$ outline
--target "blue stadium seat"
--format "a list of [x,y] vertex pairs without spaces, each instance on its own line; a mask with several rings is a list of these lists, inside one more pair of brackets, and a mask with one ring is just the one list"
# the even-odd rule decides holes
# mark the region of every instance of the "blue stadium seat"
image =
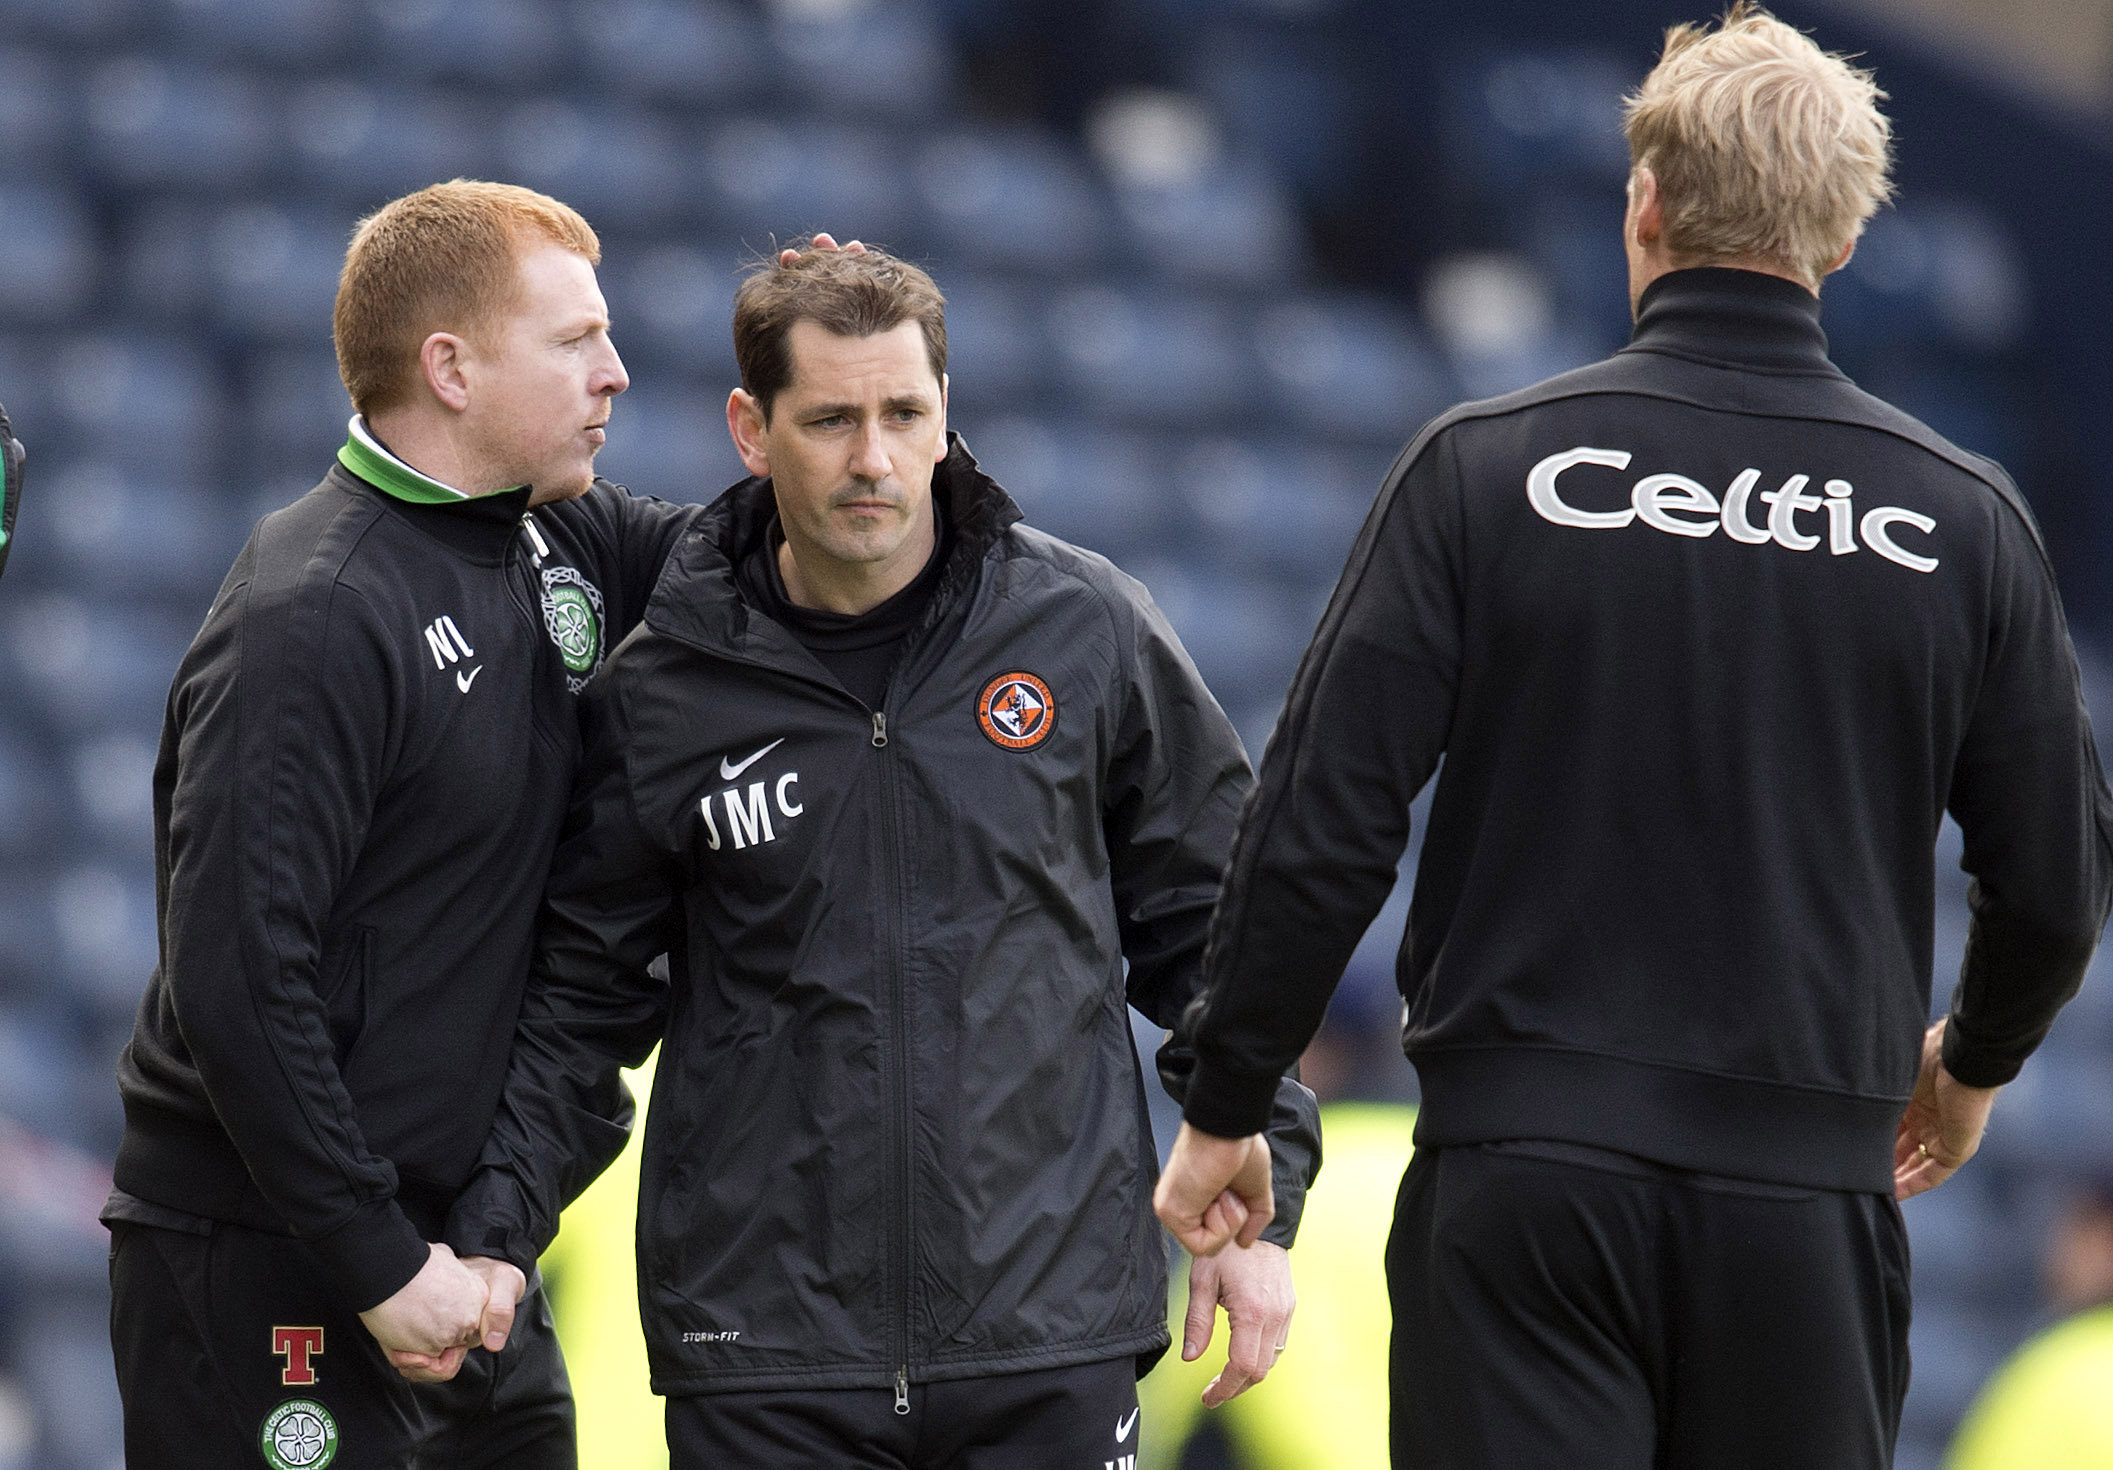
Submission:
[[89,73],[86,92],[88,156],[100,177],[117,187],[219,190],[239,187],[258,178],[273,163],[281,134],[271,95],[254,77],[135,54],[107,61]]
[[957,418],[957,425],[984,470],[1008,490],[1022,507],[1029,525],[1122,561],[1155,545],[1163,538],[1178,507],[1167,489],[1164,458],[1156,442],[1081,419],[1056,419],[1010,416]]
[[910,218],[901,140],[872,127],[777,121],[750,115],[709,125],[693,147],[693,185],[720,230],[738,236],[750,249],[763,250],[782,240],[826,229],[841,239],[858,237],[904,250],[902,230]]
[[1391,451],[1362,455],[1322,442],[1251,439],[1228,436],[1195,440],[1175,456],[1173,477],[1191,519],[1203,529],[1202,549],[1219,565],[1241,564],[1320,585],[1340,571],[1373,498]]
[[334,58],[370,23],[351,0],[174,0],[174,40],[179,46],[206,56],[232,54],[279,67],[308,66]]
[[1051,301],[1045,318],[1064,380],[1085,404],[1112,417],[1172,427],[1244,422],[1260,400],[1259,366],[1247,348],[1234,309],[1206,297],[1092,286],[1064,292]]
[[132,200],[119,214],[116,274],[122,307],[128,317],[166,328],[174,324],[201,325],[211,309],[213,286],[210,257],[212,208],[201,200],[162,198]]
[[70,741],[86,731],[158,730],[171,678],[202,617],[202,606],[185,615],[134,604],[92,603],[64,593],[19,598],[10,593],[5,664],[12,666],[7,688]]
[[515,95],[569,64],[573,47],[553,0],[367,0],[361,32],[377,74],[387,78],[442,76],[469,78]]
[[0,47],[0,178],[55,172],[62,164],[74,122],[73,89],[69,72],[58,60],[41,52],[15,46]]
[[218,446],[222,404],[216,368],[198,349],[172,337],[84,334],[59,340],[52,351],[53,391],[51,424],[125,466],[153,467],[159,472],[201,480]]
[[1443,130],[1451,162],[1465,180],[1480,187],[1491,198],[1500,199],[1521,185],[1569,175],[1621,184],[1629,170],[1628,148],[1620,130],[1620,98],[1638,78],[1631,58],[1592,50],[1504,50],[1462,57],[1444,68]]
[[158,731],[151,729],[110,731],[87,739],[70,750],[67,772],[75,804],[98,856],[133,865],[153,864],[153,775],[157,752]]
[[948,355],[952,405],[958,410],[967,407],[1024,407],[1046,380],[1049,349],[1028,291],[993,277],[942,269],[939,280],[947,298]]
[[580,105],[547,96],[523,102],[502,117],[497,137],[503,178],[547,192],[578,209],[599,227],[660,222],[694,209],[686,188],[687,140],[641,109],[611,105]]
[[1177,74],[1188,89],[1208,99],[1240,149],[1260,159],[1302,199],[1315,204],[1341,203],[1354,182],[1353,165],[1358,155],[1358,58],[1341,38],[1311,25],[1313,5],[1307,11],[1269,23],[1250,18],[1216,24],[1184,37],[1174,56]]
[[1000,270],[1069,272],[1087,268],[1105,256],[1112,221],[1109,202],[1077,153],[1048,132],[1005,126],[934,136],[919,152],[916,169],[917,196],[931,213],[932,244],[937,255]]
[[276,340],[326,342],[351,221],[344,216],[259,201],[241,201],[214,212],[207,244],[214,313],[221,324],[241,334]]
[[363,209],[429,184],[456,177],[489,177],[495,172],[494,105],[445,86],[420,88],[334,76],[298,85],[287,96],[285,114],[292,161],[304,185],[341,196]]
[[724,403],[732,382],[694,380],[658,381],[631,389],[616,402],[608,444],[596,461],[600,473],[638,492],[687,503],[707,502],[747,473],[734,452],[725,426]]
[[1170,276],[1266,286],[1302,276],[1310,266],[1303,232],[1292,199],[1259,160],[1228,156],[1195,178],[1165,187],[1118,183],[1113,187],[1119,212],[1148,257]]
[[0,0],[0,33],[13,37],[32,35],[73,43],[120,44],[145,30],[149,0],[66,0],[66,4],[45,0]]
[[[0,714],[0,760],[0,860],[27,862],[50,856],[57,820],[66,805],[51,754],[38,742],[25,720],[19,728],[10,728],[25,712],[11,707]],[[5,967],[9,946],[4,936],[0,936],[0,969]],[[0,912],[0,930],[13,921]],[[0,977],[0,991],[5,991],[5,979]]]
[[352,410],[331,347],[320,346],[267,348],[250,353],[243,366],[243,422],[273,463],[318,480],[345,437]]
[[0,183],[0,238],[6,242],[0,253],[0,320],[43,322],[64,320],[82,309],[99,282],[101,256],[89,216],[69,192],[35,183]]
[[48,891],[58,946],[58,967],[72,994],[90,1014],[127,1015],[135,1011],[146,981],[159,957],[152,861],[124,863],[94,859],[57,873]]
[[[640,242],[608,243],[600,273],[602,287],[609,302],[616,345],[635,375],[645,366],[670,365],[730,388],[736,382],[730,335],[731,300],[744,264],[744,252],[736,242],[719,242],[703,245]],[[627,404],[619,403],[618,414],[626,413]]]
[[1238,574],[1219,568],[1149,556],[1135,559],[1125,566],[1147,586],[1186,647],[1212,693],[1227,708],[1244,708],[1280,702],[1309,630],[1296,626],[1281,585],[1271,578]]
[[769,51],[758,16],[748,9],[719,0],[612,0],[573,8],[574,29],[602,87],[614,93],[712,108],[753,94],[768,73]]
[[1430,418],[1459,398],[1458,389],[1407,314],[1385,299],[1308,297],[1279,300],[1255,315],[1255,344],[1272,383],[1272,396],[1316,429],[1351,435],[1373,443],[1404,443]]
[[932,115],[950,102],[955,83],[953,57],[933,17],[913,0],[873,3],[869,0],[823,0],[819,3],[785,4],[774,7],[768,32],[788,88],[804,109],[861,121],[874,116],[911,120]]
[[161,601],[180,617],[202,618],[247,529],[237,525],[226,497],[206,493],[198,484],[123,468],[99,459],[58,457],[40,467],[39,508],[44,531],[38,550],[72,592],[114,602]]

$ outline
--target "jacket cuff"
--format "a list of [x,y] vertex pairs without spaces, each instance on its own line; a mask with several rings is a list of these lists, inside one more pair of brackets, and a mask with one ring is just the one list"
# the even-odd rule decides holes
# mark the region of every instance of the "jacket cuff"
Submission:
[[1265,1132],[1271,1120],[1279,1078],[1277,1074],[1244,1075],[1219,1067],[1200,1057],[1188,1085],[1183,1111],[1184,1120],[1197,1129],[1218,1137],[1235,1139]]
[[480,1171],[452,1206],[443,1229],[443,1240],[459,1256],[477,1256],[506,1260],[533,1279],[541,1251],[524,1223],[526,1210],[522,1193],[510,1174],[490,1169]]
[[329,1233],[307,1241],[357,1310],[363,1312],[387,1300],[414,1278],[430,1258],[429,1246],[393,1198],[363,1204],[346,1223]]
[[1954,1015],[1947,1024],[1941,1047],[1941,1056],[1945,1070],[1957,1081],[1969,1087],[1988,1088],[2006,1085],[2016,1077],[2022,1068],[2022,1061],[1993,1057],[1973,1046]]

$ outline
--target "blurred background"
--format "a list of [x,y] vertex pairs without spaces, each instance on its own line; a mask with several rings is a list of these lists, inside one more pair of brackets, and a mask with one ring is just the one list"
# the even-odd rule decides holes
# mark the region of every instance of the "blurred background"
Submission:
[[[455,174],[523,182],[580,207],[604,237],[603,282],[635,385],[618,405],[603,469],[643,493],[702,501],[740,475],[723,430],[730,297],[744,261],[814,228],[878,242],[929,265],[950,297],[954,424],[1040,526],[1106,552],[1152,587],[1256,754],[1363,512],[1397,448],[1434,412],[1598,357],[1626,340],[1618,97],[1650,67],[1665,23],[1703,17],[1705,1],[1077,0],[0,0],[0,393],[31,453],[28,505],[0,605],[0,1469],[105,1470],[121,1460],[107,1343],[102,1202],[120,1123],[111,1069],[155,953],[149,777],[167,679],[251,522],[320,478],[349,416],[328,338],[336,272],[354,220],[394,195]],[[2113,644],[2113,271],[2113,5],[2081,0],[1784,0],[1777,12],[1876,67],[1898,129],[1900,195],[1825,294],[1835,356],[1858,381],[2014,471],[2050,536],[2097,712],[2113,712],[2097,651]],[[1931,1468],[1990,1369],[2056,1309],[2041,1282],[2042,1245],[2076,1192],[2113,1169],[2113,990],[2103,964],[2014,1088],[1972,1168],[1907,1209],[1916,1255],[1915,1373],[1899,1463]],[[1312,1075],[1337,1098],[1412,1105],[1389,970],[1405,904],[1399,893],[1352,968]],[[1936,994],[1947,992],[1965,928],[1956,831],[1946,832]],[[1160,1463],[1284,1464],[1228,1430]]]

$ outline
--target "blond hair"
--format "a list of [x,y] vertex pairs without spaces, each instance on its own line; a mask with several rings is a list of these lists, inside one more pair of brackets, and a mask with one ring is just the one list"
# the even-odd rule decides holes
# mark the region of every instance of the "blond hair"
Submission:
[[1668,29],[1661,59],[1635,92],[1623,100],[1633,169],[1653,171],[1663,206],[1665,247],[1675,260],[1696,263],[1739,258],[1757,259],[1785,268],[1815,288],[1890,193],[1891,126],[1877,105],[1885,96],[1872,77],[1758,6],[1738,0],[1713,31],[1685,23]]
[[400,404],[411,391],[423,342],[435,331],[470,335],[514,304],[520,288],[516,263],[523,252],[547,241],[599,264],[601,247],[594,231],[575,210],[543,194],[513,185],[458,179],[428,187],[389,203],[359,223],[347,252],[334,308],[334,336],[341,376],[357,411],[368,415]]

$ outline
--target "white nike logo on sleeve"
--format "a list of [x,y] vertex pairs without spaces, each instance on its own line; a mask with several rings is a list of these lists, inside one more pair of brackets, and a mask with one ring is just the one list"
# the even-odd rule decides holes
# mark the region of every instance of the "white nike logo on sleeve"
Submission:
[[738,763],[734,763],[724,756],[720,763],[720,772],[722,779],[730,781],[736,779],[746,770],[783,742],[785,737],[781,737]]
[[1129,1415],[1118,1422],[1115,1437],[1118,1445],[1126,1441],[1138,1417],[1139,1409],[1134,1406]]

